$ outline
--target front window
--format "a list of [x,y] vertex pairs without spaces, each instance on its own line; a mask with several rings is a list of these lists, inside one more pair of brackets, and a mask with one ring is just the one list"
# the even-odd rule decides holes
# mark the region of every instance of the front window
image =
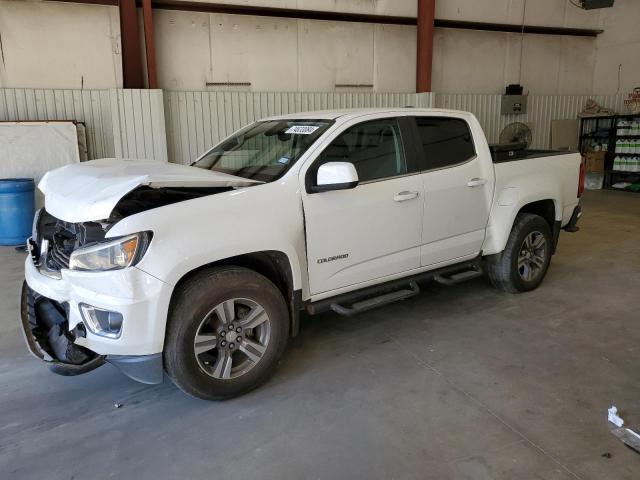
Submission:
[[333,122],[329,120],[270,120],[255,123],[246,127],[215,147],[194,163],[192,166],[265,182],[271,182],[281,177],[324,132]]
[[395,118],[390,118],[360,123],[350,128],[338,136],[323,152],[318,165],[328,162],[350,162],[355,166],[360,182],[371,181],[406,174],[407,169],[398,122]]

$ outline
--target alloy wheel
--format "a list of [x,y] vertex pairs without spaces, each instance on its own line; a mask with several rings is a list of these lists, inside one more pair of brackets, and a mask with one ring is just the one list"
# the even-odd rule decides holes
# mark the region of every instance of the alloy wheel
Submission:
[[242,298],[233,298],[222,302],[214,307],[203,319],[198,327],[194,341],[194,353],[198,364],[201,370],[208,375],[217,379],[227,380],[237,378],[245,374],[259,363],[268,346],[271,332],[271,322],[267,313],[261,305],[253,300]]
[[538,277],[543,271],[546,262],[547,244],[545,237],[540,231],[533,231],[526,236],[522,244],[518,257],[518,271],[521,278],[528,282],[532,281]]

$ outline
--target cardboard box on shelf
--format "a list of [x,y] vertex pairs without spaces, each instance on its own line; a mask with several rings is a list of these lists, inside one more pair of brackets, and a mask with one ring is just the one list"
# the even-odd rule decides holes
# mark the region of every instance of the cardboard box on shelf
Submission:
[[584,157],[585,161],[585,171],[587,172],[600,173],[604,172],[604,164],[605,156],[606,152],[598,151],[600,152],[587,152]]

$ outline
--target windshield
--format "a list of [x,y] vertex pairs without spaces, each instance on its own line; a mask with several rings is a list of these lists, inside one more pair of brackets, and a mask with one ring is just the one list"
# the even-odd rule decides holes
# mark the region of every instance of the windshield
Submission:
[[274,181],[284,174],[331,124],[331,120],[273,120],[257,122],[246,127],[215,147],[191,165],[196,167],[221,172],[245,178],[268,182]]

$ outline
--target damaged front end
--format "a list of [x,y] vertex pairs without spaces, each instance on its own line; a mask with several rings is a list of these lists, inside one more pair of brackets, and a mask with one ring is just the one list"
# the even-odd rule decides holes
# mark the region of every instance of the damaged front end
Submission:
[[28,241],[28,248],[35,265],[39,267],[42,273],[51,277],[59,278],[61,269],[69,268],[70,254],[76,249],[95,244],[104,240],[108,229],[113,225],[111,221],[70,223],[55,218],[44,209],[40,209],[35,215],[32,236]]
[[85,348],[74,343],[77,337],[85,337],[86,331],[83,324],[78,324],[73,330],[69,331],[68,326],[68,304],[62,304],[42,296],[32,290],[25,281],[22,287],[20,308],[22,329],[29,351],[38,358],[48,363],[50,368],[53,372],[61,375],[70,376],[86,373],[102,365],[105,361],[105,356],[97,354]]
[[155,242],[153,228],[114,236],[109,234],[121,221],[147,211],[260,184],[261,182],[205,169],[154,161],[101,159],[63,167],[46,173],[38,185],[45,197],[45,205],[34,217],[32,237],[28,240],[29,258],[25,259],[25,281],[21,296],[21,324],[29,351],[48,364],[53,372],[63,375],[76,375],[90,371],[106,362],[115,366],[127,376],[143,383],[161,383],[163,378],[162,352],[166,317],[173,286],[137,267]]
[[[148,210],[231,190],[231,187],[169,187],[153,188],[140,185],[122,197],[105,219],[71,222],[55,217],[43,208],[37,212],[34,219],[32,236],[27,243],[29,254],[25,267],[26,280],[21,292],[21,324],[28,348],[36,357],[46,362],[54,373],[67,376],[87,373],[108,361],[129,377],[141,382],[153,384],[162,382],[162,356],[158,353],[148,353],[148,348],[139,355],[137,349],[125,349],[121,345],[146,343],[135,335],[136,328],[144,329],[146,319],[153,316],[155,302],[144,308],[144,301],[156,294],[162,282],[132,268],[120,276],[116,267],[110,275],[101,263],[92,273],[79,253],[104,248],[117,241],[107,237],[109,230],[122,219]],[[132,235],[138,238],[130,264],[134,265],[145,253],[153,237],[153,232],[140,232]],[[113,287],[92,285],[91,274],[105,276],[105,280],[115,282]],[[129,318],[129,338],[124,340],[121,336],[125,319]],[[131,291],[131,285],[140,290],[141,297]],[[94,289],[99,302],[91,293]]]
[[[38,281],[32,289],[25,279],[22,287],[20,312],[22,328],[28,348],[36,357],[46,362],[54,373],[66,376],[79,375],[90,371],[109,361],[128,376],[144,383],[159,383],[163,380],[161,358],[157,355],[134,357],[119,355],[101,355],[82,345],[88,336],[88,329],[95,334],[111,339],[119,339],[122,323],[113,325],[111,315],[118,312],[111,312],[76,301],[72,305],[68,300],[68,291],[47,294],[47,288],[37,292],[42,286]],[[32,265],[37,273],[57,285],[73,290],[63,278],[63,272],[70,268],[71,256],[76,250],[106,243],[107,232],[119,219],[135,210],[140,210],[145,206],[137,202],[122,202],[123,210],[116,210],[108,220],[71,223],[54,217],[44,209],[38,211],[34,219],[32,236],[27,243],[30,256],[27,260],[27,265]],[[109,312],[108,318],[93,318],[96,312]],[[144,243],[148,244],[151,235],[143,235]],[[72,320],[71,307],[76,309],[76,318]],[[82,311],[82,320],[78,321],[77,312]],[[143,254],[145,246],[138,249]]]
[[[77,338],[86,336],[85,326],[81,322],[69,331],[69,305],[43,296],[30,288],[25,280],[22,287],[20,312],[22,327],[29,350],[37,357],[49,363],[50,369],[57,374],[68,376],[82,374],[101,366],[105,361],[105,357],[74,343]],[[70,256],[74,249],[103,240],[110,224],[97,222],[69,223],[56,219],[42,209],[36,213],[32,235],[27,246],[33,263],[42,274],[59,280],[61,270],[69,267]]]

